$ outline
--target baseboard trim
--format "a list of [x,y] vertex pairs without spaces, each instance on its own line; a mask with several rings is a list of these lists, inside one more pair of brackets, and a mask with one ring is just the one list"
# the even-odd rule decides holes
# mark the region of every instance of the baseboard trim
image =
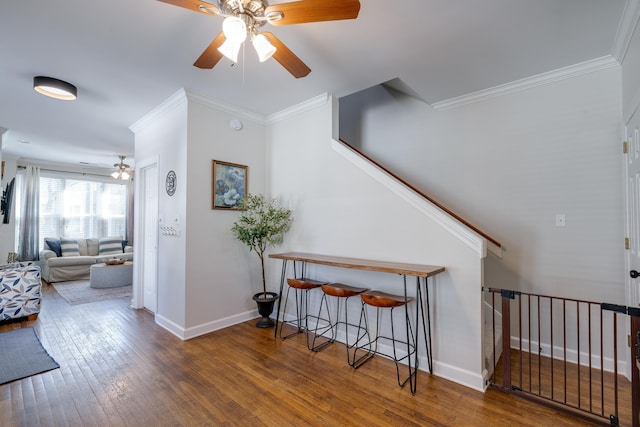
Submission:
[[185,328],[166,318],[160,315],[156,314],[155,319],[156,323],[182,340],[187,340],[218,330],[260,317],[256,309],[246,312],[191,327]]

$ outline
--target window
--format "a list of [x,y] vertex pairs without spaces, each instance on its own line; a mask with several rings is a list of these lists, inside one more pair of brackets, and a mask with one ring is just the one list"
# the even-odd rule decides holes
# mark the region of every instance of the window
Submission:
[[95,238],[111,236],[122,236],[126,238],[127,187],[123,184],[95,181],[89,181],[57,176],[40,176],[40,198],[39,243],[41,248],[45,237],[73,237]]

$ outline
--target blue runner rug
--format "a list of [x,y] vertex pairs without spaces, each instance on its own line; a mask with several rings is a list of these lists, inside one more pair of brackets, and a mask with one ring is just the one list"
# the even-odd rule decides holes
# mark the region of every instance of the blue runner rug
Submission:
[[0,384],[3,384],[24,378],[60,367],[49,355],[42,345],[35,331],[32,327],[16,329],[0,333]]

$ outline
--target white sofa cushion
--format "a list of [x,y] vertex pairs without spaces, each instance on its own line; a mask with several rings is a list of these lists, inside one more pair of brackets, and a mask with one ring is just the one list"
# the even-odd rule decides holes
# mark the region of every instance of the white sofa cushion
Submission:
[[80,256],[80,249],[78,243],[78,239],[70,239],[60,238],[61,246],[62,257],[76,256]]
[[110,236],[112,237],[99,238],[99,248],[98,255],[123,254],[122,240],[122,236]]
[[90,265],[96,263],[96,256],[84,256],[66,257],[62,257],[57,257],[49,258],[47,261],[49,267],[73,266],[74,265]]
[[91,256],[95,256],[99,255],[99,239],[97,238],[88,238],[86,239],[87,247],[87,255]]

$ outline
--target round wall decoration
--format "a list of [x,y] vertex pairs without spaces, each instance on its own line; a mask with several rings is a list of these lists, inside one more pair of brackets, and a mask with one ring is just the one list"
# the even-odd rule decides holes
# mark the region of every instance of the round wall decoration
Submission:
[[169,196],[173,196],[175,192],[176,188],[176,176],[175,172],[171,170],[171,171],[168,172],[166,179],[166,191]]

